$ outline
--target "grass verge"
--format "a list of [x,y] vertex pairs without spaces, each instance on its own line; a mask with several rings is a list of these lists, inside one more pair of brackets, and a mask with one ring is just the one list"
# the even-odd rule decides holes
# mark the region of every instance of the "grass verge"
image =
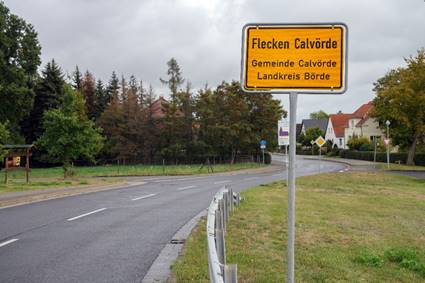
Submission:
[[389,169],[386,163],[379,163],[379,169],[384,170],[391,170],[410,171],[425,171],[425,166],[412,166],[401,164],[390,164]]
[[[296,263],[296,282],[424,282],[425,244],[425,181],[403,176],[380,173],[335,173],[297,178]],[[243,193],[244,201],[230,219],[228,233],[226,237],[227,262],[238,264],[238,282],[284,282],[286,278],[286,262],[287,192],[283,181],[257,187]],[[204,222],[202,222],[189,239],[182,255],[173,266],[173,282],[208,282],[207,247]]]
[[[200,164],[196,164],[192,165],[168,165],[164,166],[158,165],[124,165],[98,166],[74,167],[73,170],[74,177],[123,176],[146,176],[169,175],[191,175],[208,173],[208,169],[205,165],[202,169]],[[63,169],[60,167],[55,167],[53,168],[35,168],[31,170],[30,176],[34,178],[63,178]],[[238,170],[258,168],[265,166],[257,163],[256,163],[238,163],[234,164],[218,164],[213,167],[215,173],[219,173]],[[13,171],[9,173],[10,178],[17,178],[24,179],[24,171]],[[4,172],[0,172],[0,180],[4,180]]]
[[59,179],[46,179],[42,180],[34,180],[27,184],[21,180],[13,180],[9,181],[7,185],[3,183],[0,183],[0,193],[13,192],[27,191],[34,190],[41,190],[57,188],[59,189],[61,188],[78,186],[97,185],[107,185],[119,182],[119,180],[97,179],[71,179],[67,180]]

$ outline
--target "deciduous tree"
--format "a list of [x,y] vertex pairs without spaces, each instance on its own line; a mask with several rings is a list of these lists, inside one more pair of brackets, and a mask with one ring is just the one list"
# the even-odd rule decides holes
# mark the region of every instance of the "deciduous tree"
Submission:
[[374,101],[374,109],[372,115],[377,118],[382,129],[386,129],[386,120],[390,121],[390,136],[392,139],[392,143],[408,150],[408,155],[406,163],[410,165],[414,165],[414,157],[417,144],[425,134],[425,51],[423,47],[417,53],[415,57],[411,56],[405,59],[406,66],[397,68],[390,71],[383,77],[377,80],[373,87],[376,94]]
[[79,93],[67,86],[65,103],[63,107],[59,109],[51,109],[45,113],[43,122],[44,132],[37,142],[42,147],[46,149],[48,159],[54,162],[59,162],[63,164],[64,174],[64,178],[67,178],[69,174],[69,168],[72,162],[79,158],[83,158],[94,162],[94,158],[102,147],[103,139],[100,133],[100,129],[94,127],[94,123],[87,118],[82,107],[82,98]]
[[21,18],[11,13],[2,1],[0,3],[0,102],[0,122],[4,122],[9,121],[12,128],[19,132],[19,123],[29,115],[33,105],[34,93],[33,89],[37,78],[37,69],[41,62],[40,57],[41,48],[37,38],[37,34],[32,25],[28,23]]

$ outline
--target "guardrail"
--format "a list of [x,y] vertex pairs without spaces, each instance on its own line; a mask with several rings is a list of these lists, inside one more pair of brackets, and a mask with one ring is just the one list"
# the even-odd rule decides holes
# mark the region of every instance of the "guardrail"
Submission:
[[240,193],[233,193],[232,189],[225,186],[218,191],[211,203],[208,210],[207,225],[208,255],[210,282],[215,283],[237,283],[237,264],[226,264],[225,241],[225,237],[227,225],[227,221],[231,212],[234,210],[234,207],[240,204]]

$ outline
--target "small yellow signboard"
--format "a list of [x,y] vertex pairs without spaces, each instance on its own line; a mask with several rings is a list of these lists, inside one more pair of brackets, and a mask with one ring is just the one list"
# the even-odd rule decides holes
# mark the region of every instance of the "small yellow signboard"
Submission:
[[319,136],[315,141],[316,144],[320,147],[321,147],[326,143],[325,139],[321,136]]
[[347,49],[347,28],[345,24],[337,23],[333,24],[246,24],[243,29],[241,84],[244,90],[250,92],[262,92],[287,93],[291,92],[304,93],[326,93],[339,94],[345,92],[347,67],[346,63]]

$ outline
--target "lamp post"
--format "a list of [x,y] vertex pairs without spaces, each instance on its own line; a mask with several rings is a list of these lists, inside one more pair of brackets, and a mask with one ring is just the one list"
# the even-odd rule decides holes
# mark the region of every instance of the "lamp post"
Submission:
[[390,168],[389,163],[389,158],[390,160],[389,155],[389,129],[390,121],[388,120],[386,121],[387,131],[387,135],[386,133],[387,141],[386,143],[387,147],[387,166],[388,170]]

